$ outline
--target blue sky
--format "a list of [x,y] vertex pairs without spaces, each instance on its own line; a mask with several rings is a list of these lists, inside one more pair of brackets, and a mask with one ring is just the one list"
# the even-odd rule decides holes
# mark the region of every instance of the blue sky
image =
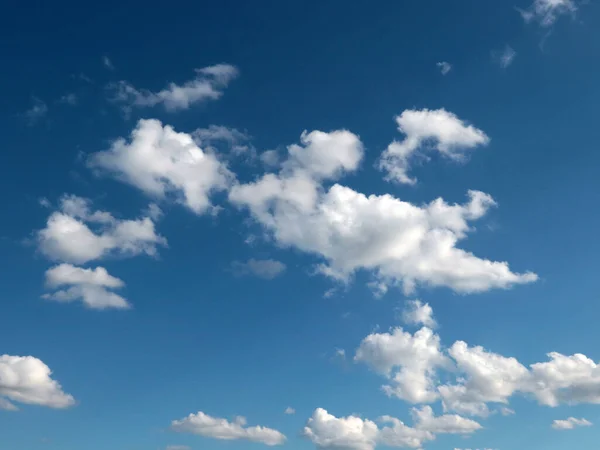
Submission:
[[4,148],[0,195],[4,212],[0,230],[0,448],[19,450],[151,450],[288,448],[292,449],[371,450],[376,448],[453,449],[595,449],[600,421],[600,361],[595,255],[600,252],[597,106],[599,102],[600,9],[596,2],[558,0],[484,2],[474,1],[366,2],[291,2],[106,2],[95,8],[74,2],[28,7],[14,3],[0,19],[3,100],[0,104]]

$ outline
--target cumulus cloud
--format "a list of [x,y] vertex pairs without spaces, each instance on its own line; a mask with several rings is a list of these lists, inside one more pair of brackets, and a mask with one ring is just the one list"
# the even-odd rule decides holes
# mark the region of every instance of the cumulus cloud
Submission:
[[154,197],[163,198],[170,194],[198,215],[204,213],[213,208],[209,196],[214,192],[226,189],[230,182],[232,175],[224,165],[213,154],[203,151],[194,141],[191,135],[179,132],[157,120],[140,120],[132,133],[129,141],[121,138],[114,141],[108,150],[92,154],[88,160],[89,166],[106,172]]
[[445,61],[440,62],[436,63],[436,65],[439,69],[442,75],[446,75],[451,71],[452,67],[453,66],[449,63]]
[[526,22],[536,21],[543,27],[551,27],[561,15],[573,15],[577,10],[577,3],[573,0],[534,0],[530,7],[524,10],[519,10],[522,17]]
[[363,362],[377,372],[387,377],[392,384],[383,386],[384,391],[389,395],[397,397],[411,403],[426,403],[434,401],[438,398],[434,381],[435,372],[438,367],[447,365],[448,361],[442,352],[440,345],[440,338],[428,328],[424,327],[413,335],[399,327],[387,333],[373,333],[364,338],[357,350],[354,358],[355,362]]
[[423,303],[419,300],[406,301],[405,308],[402,313],[402,319],[406,324],[413,325],[423,325],[431,329],[435,328],[437,324],[433,316],[433,310],[428,303]]
[[468,151],[488,144],[490,139],[483,131],[461,120],[454,114],[443,109],[434,110],[425,109],[421,110],[406,110],[396,118],[398,129],[405,136],[404,140],[392,142],[383,153],[379,162],[379,167],[387,173],[386,179],[405,184],[415,184],[417,180],[409,175],[410,163],[418,156],[424,157],[424,150],[435,150],[443,156],[459,161],[465,159]]
[[592,423],[584,418],[579,419],[572,417],[567,418],[569,419],[563,420],[553,420],[552,428],[558,430],[568,430],[573,429],[577,427],[587,427],[592,426]]
[[244,417],[236,417],[232,423],[226,419],[212,417],[202,412],[190,415],[180,420],[174,420],[171,425],[171,429],[177,432],[190,433],[221,440],[246,440],[264,444],[270,446],[281,445],[286,442],[286,437],[279,431],[269,428],[261,426],[256,426],[248,427]]
[[469,191],[466,204],[449,204],[440,198],[421,206],[402,201],[389,195],[365,195],[337,183],[325,190],[323,183],[337,179],[345,173],[355,171],[359,166],[363,151],[359,138],[348,131],[336,131],[329,133],[319,132],[303,133],[302,144],[288,147],[288,157],[279,173],[268,173],[252,183],[233,185],[228,198],[236,206],[248,208],[254,218],[280,246],[296,248],[323,258],[325,263],[318,265],[318,272],[347,283],[355,272],[362,269],[370,271],[379,286],[401,285],[408,294],[419,284],[430,286],[445,286],[462,293],[480,292],[495,288],[508,288],[516,284],[530,283],[538,279],[534,273],[514,274],[506,262],[496,262],[480,258],[455,246],[473,230],[468,222],[482,218],[495,203],[489,195],[478,191]]
[[295,409],[291,407],[287,407],[284,412],[284,414],[288,415],[292,415],[296,413]]
[[226,64],[220,64],[196,70],[196,76],[191,80],[179,85],[172,82],[163,89],[157,92],[137,88],[125,81],[121,81],[108,87],[114,92],[113,100],[124,105],[128,109],[135,107],[149,107],[161,105],[169,112],[188,109],[194,104],[210,100],[215,100],[221,97],[224,89],[239,74],[236,67]]
[[424,443],[434,440],[437,434],[463,434],[468,435],[481,428],[477,422],[457,416],[449,415],[435,417],[431,408],[426,407],[421,410],[413,409],[414,427],[408,426],[398,419],[390,416],[382,416],[377,420],[382,426],[378,426],[376,422],[353,415],[346,417],[338,418],[321,408],[316,409],[304,428],[303,434],[315,444],[320,449],[349,450],[372,450],[381,445],[390,447],[419,449]]
[[166,245],[166,240],[156,233],[153,220],[149,217],[131,220],[121,220],[104,211],[91,211],[91,201],[72,195],[67,195],[62,198],[58,209],[49,216],[45,228],[38,231],[36,235],[39,249],[44,255],[53,260],[80,264],[110,255],[125,255],[129,256],[138,254],[157,255],[157,245]]
[[46,271],[46,286],[52,289],[65,288],[43,295],[43,298],[60,302],[70,302],[80,300],[88,307],[92,309],[128,309],[130,305],[127,300],[110,290],[121,288],[125,285],[122,280],[112,276],[102,266],[94,269],[86,269],[64,263],[51,268]]
[[269,280],[273,279],[282,274],[286,269],[286,265],[279,261],[271,259],[260,260],[252,258],[245,262],[235,261],[232,264],[232,268],[235,274],[240,275],[253,275],[257,277]]
[[60,384],[55,380],[51,378],[52,372],[48,366],[39,359],[32,356],[13,356],[4,354],[0,356],[0,409],[13,410],[19,409],[11,402],[44,406],[52,408],[66,408],[75,405],[74,397],[64,392]]

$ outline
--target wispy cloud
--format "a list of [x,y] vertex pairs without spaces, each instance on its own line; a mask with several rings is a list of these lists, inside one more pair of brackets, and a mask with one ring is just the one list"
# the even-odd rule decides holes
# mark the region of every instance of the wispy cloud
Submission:
[[48,113],[48,107],[46,103],[40,99],[36,97],[32,97],[32,106],[28,110],[23,113],[23,115],[30,125],[32,125],[38,121]]
[[492,52],[492,57],[499,66],[504,69],[508,68],[513,62],[517,54],[513,48],[508,45],[506,45],[504,49],[495,51]]
[[102,61],[105,67],[110,70],[114,71],[115,69],[115,67],[109,57],[105,55],[104,57],[103,55]]
[[447,75],[452,69],[452,65],[449,63],[445,61],[440,61],[442,62],[438,62],[436,65],[439,69],[442,75]]

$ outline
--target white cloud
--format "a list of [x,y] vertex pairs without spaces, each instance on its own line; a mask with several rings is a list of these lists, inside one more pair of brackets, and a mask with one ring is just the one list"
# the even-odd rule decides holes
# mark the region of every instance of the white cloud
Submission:
[[59,210],[52,213],[49,217],[45,228],[37,232],[37,238],[39,249],[43,254],[52,260],[69,262],[79,264],[98,259],[110,255],[135,255],[139,254],[156,255],[156,245],[166,245],[166,240],[156,233],[153,220],[148,217],[132,220],[121,220],[104,211],[90,211],[90,201],[77,196],[69,195],[61,198]]
[[381,428],[373,421],[354,415],[338,418],[321,408],[316,409],[304,428],[304,436],[308,438],[320,449],[346,450],[372,450],[381,445],[391,447],[420,449],[425,442],[434,440],[437,434],[462,434],[467,435],[482,428],[477,422],[454,415],[448,415],[435,417],[430,407],[425,407],[421,410],[413,409],[414,427],[409,427],[400,420],[390,416],[383,416],[377,420],[382,424]]
[[261,426],[254,426],[250,427],[246,426],[246,419],[242,417],[236,417],[232,423],[226,419],[212,417],[202,412],[198,412],[180,420],[174,420],[171,425],[171,429],[177,432],[190,433],[221,440],[246,440],[264,444],[270,446],[281,445],[286,441],[286,437],[279,431],[269,428]]
[[11,402],[44,406],[52,408],[66,408],[74,405],[75,401],[73,397],[63,391],[59,383],[51,378],[52,373],[49,367],[40,360],[32,356],[13,356],[4,354],[0,356],[0,409],[14,410],[18,408]]
[[32,97],[33,106],[23,113],[23,115],[30,125],[32,125],[48,113],[48,107],[46,103],[40,99],[36,97]]
[[563,420],[553,420],[552,428],[558,430],[566,430],[573,429],[576,427],[587,427],[592,426],[591,422],[583,418],[579,419],[572,417],[567,418],[569,419]]
[[212,208],[209,196],[214,192],[226,189],[230,182],[232,175],[222,163],[212,154],[206,152],[196,145],[191,135],[179,132],[157,120],[140,120],[132,133],[130,141],[120,138],[113,142],[109,150],[92,154],[87,162],[90,167],[101,169],[155,197],[161,198],[173,193],[177,200],[199,215]]
[[535,21],[544,27],[551,27],[561,15],[573,15],[577,10],[577,6],[575,0],[534,0],[530,7],[525,10],[519,10],[523,19],[527,22]]
[[316,409],[304,428],[304,436],[311,440],[319,449],[346,450],[371,450],[375,448],[379,434],[379,430],[376,424],[369,420],[364,420],[356,416],[352,416],[337,418],[321,408]]
[[446,75],[451,71],[452,67],[453,66],[449,63],[445,61],[440,62],[436,63],[436,66],[439,68],[442,75]]
[[292,415],[296,413],[295,409],[291,407],[287,407],[284,412],[284,414],[288,415]]
[[449,415],[435,416],[430,406],[423,406],[421,409],[413,408],[412,411],[413,420],[415,421],[415,428],[437,434],[471,434],[483,428],[478,422],[456,415]]
[[511,272],[507,263],[481,259],[456,247],[459,240],[464,239],[471,229],[469,222],[481,218],[496,202],[488,195],[478,191],[469,191],[469,201],[463,205],[449,204],[440,198],[422,206],[413,205],[388,195],[365,195],[336,183],[326,191],[321,183],[327,180],[335,180],[343,174],[358,169],[363,147],[357,136],[346,131],[328,133],[316,132],[303,134],[304,147],[296,145],[288,147],[289,156],[279,173],[268,173],[252,183],[233,185],[228,197],[234,205],[248,208],[256,220],[280,246],[296,248],[322,257],[326,262],[317,268],[321,273],[346,283],[357,270],[364,269],[371,272],[378,286],[401,285],[408,294],[418,285],[445,286],[462,293],[480,292],[495,288],[508,288],[516,284],[530,283],[538,278],[532,273],[519,274]]
[[61,289],[51,293],[43,295],[43,298],[60,302],[68,302],[80,300],[88,307],[94,309],[126,309],[131,306],[124,298],[109,290],[124,287],[123,281],[110,275],[103,266],[92,269],[85,269],[64,263],[46,270],[46,286],[52,289],[66,286],[66,289]]
[[279,261],[271,259],[262,260],[254,259],[252,258],[245,262],[236,261],[232,264],[232,268],[235,274],[240,275],[253,275],[268,280],[273,279],[282,274],[286,269],[286,265]]
[[406,324],[413,325],[423,325],[429,328],[435,328],[437,324],[433,316],[433,310],[428,303],[423,303],[419,300],[413,300],[411,301],[407,301],[405,308],[402,314],[402,319]]
[[459,161],[465,158],[468,150],[487,145],[490,139],[483,131],[461,120],[454,114],[443,109],[434,110],[425,109],[421,110],[406,110],[399,116],[395,118],[399,131],[406,136],[401,142],[395,141],[391,143],[383,153],[379,162],[379,167],[387,173],[386,179],[405,184],[415,184],[417,180],[409,175],[411,161],[418,156],[425,157],[418,151],[429,150],[435,150],[444,156]]
[[109,57],[105,55],[102,59],[103,65],[108,69],[114,71],[115,69],[115,68],[112,62]]
[[137,107],[149,107],[162,104],[166,110],[170,112],[187,109],[194,104],[209,100],[216,100],[223,95],[222,89],[226,87],[230,81],[237,77],[238,71],[235,67],[225,64],[220,64],[197,70],[195,78],[180,85],[172,82],[165,88],[157,92],[146,90],[139,90],[129,83],[125,81],[109,86],[115,93],[112,100],[124,104],[126,108]]
[[513,62],[517,54],[514,49],[507,45],[503,50],[497,51],[492,52],[492,56],[495,61],[499,64],[501,68],[505,69],[509,67]]
[[387,333],[373,333],[364,338],[356,352],[354,360],[358,362],[363,362],[374,370],[388,378],[393,385],[387,385],[382,388],[388,395],[392,395],[412,403],[426,403],[434,401],[438,398],[434,382],[435,372],[438,367],[447,365],[447,359],[443,354],[440,347],[440,338],[428,328],[424,327],[413,335],[398,327]]

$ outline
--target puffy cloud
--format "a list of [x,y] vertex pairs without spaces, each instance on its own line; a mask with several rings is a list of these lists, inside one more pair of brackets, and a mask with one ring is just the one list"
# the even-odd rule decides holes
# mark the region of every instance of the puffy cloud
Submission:
[[211,208],[210,196],[213,192],[226,189],[232,176],[225,166],[212,154],[204,151],[196,145],[191,135],[179,132],[157,120],[140,120],[132,132],[130,141],[121,138],[114,141],[109,150],[92,154],[87,162],[90,167],[100,169],[133,186],[152,196],[162,198],[169,194],[174,194],[179,201],[198,214],[202,214]]
[[286,269],[286,265],[280,261],[269,259],[264,260],[250,259],[245,262],[236,261],[232,264],[232,268],[235,274],[242,275],[252,275],[268,280],[273,279],[282,274]]
[[566,430],[573,429],[576,427],[587,427],[592,426],[592,423],[584,418],[579,419],[572,417],[567,418],[569,419],[563,420],[553,420],[552,428],[558,430]]
[[226,419],[212,417],[202,412],[190,415],[180,420],[174,420],[171,425],[171,429],[177,432],[190,433],[221,440],[246,440],[264,444],[270,446],[281,445],[286,441],[286,437],[279,431],[269,428],[261,426],[254,426],[250,427],[246,426],[246,419],[243,417],[236,417],[232,423]]
[[412,413],[415,424],[415,428],[437,434],[471,434],[483,427],[477,422],[457,415],[449,415],[435,416],[430,406],[425,406],[420,409],[413,408]]
[[354,360],[365,363],[374,370],[387,377],[394,384],[383,386],[384,390],[388,395],[392,395],[412,403],[424,403],[431,402],[437,399],[438,395],[435,390],[434,379],[436,368],[447,365],[448,361],[440,349],[440,338],[425,326],[413,335],[398,327],[387,333],[373,333],[364,338],[356,352]]
[[338,418],[321,408],[316,409],[304,429],[304,436],[308,438],[320,449],[348,450],[372,450],[381,445],[400,448],[421,448],[425,442],[434,440],[437,434],[470,434],[482,427],[477,422],[457,416],[449,415],[435,417],[430,407],[426,407],[421,410],[412,410],[415,423],[414,427],[408,426],[398,419],[390,416],[384,416],[378,419],[381,427],[373,421],[353,415],[346,417]]
[[319,449],[348,450],[374,450],[379,436],[379,430],[377,425],[373,422],[369,420],[364,420],[356,416],[351,416],[338,418],[330,414],[323,408],[316,409],[304,428],[304,436],[311,440]]
[[[166,240],[156,233],[153,220],[148,217],[132,220],[119,220],[106,211],[90,211],[90,201],[73,195],[62,197],[58,211],[53,212],[49,217],[45,228],[37,232],[37,238],[39,250],[50,259],[80,264],[114,254],[123,255],[135,255],[144,253],[152,256],[157,253],[156,245],[166,245]],[[94,227],[93,231],[90,225]]]
[[387,179],[406,184],[415,184],[417,180],[409,175],[410,165],[415,156],[419,156],[419,150],[436,150],[443,156],[457,160],[464,159],[468,150],[487,145],[490,139],[483,131],[465,123],[454,114],[443,109],[434,110],[425,109],[421,110],[405,110],[401,115],[396,117],[398,129],[405,137],[402,142],[395,141],[391,143],[383,153],[379,162],[379,167],[387,173]]
[[445,61],[440,62],[436,63],[436,66],[439,68],[442,75],[446,75],[451,71],[452,67],[453,66],[449,63]]
[[279,173],[268,173],[252,183],[234,185],[229,192],[229,201],[240,207],[246,207],[279,245],[294,247],[306,252],[318,255],[326,261],[318,267],[321,273],[345,282],[359,269],[370,270],[377,282],[377,286],[402,285],[407,293],[413,291],[417,284],[433,286],[445,286],[462,293],[480,292],[495,288],[508,288],[514,285],[535,281],[538,277],[532,273],[519,274],[511,272],[507,263],[482,259],[456,247],[458,241],[465,238],[471,229],[469,221],[480,219],[495,202],[488,194],[470,190],[468,203],[450,205],[440,198],[422,206],[413,205],[388,195],[365,195],[336,183],[327,190],[321,185],[324,181],[337,179],[344,173],[357,170],[362,153],[362,145],[358,137],[344,130],[330,133],[316,132],[302,134],[303,146],[293,145],[288,148],[288,157]]
[[419,300],[414,300],[406,302],[406,306],[402,314],[402,319],[406,324],[413,325],[423,325],[429,328],[434,328],[438,325],[433,317],[433,310],[428,303],[423,303]]
[[519,10],[523,19],[527,22],[535,21],[544,27],[550,27],[555,23],[559,16],[569,14],[574,14],[577,10],[577,6],[575,0],[534,0],[530,7],[525,10]]
[[194,104],[209,100],[216,100],[223,95],[222,89],[226,87],[230,81],[237,77],[238,71],[235,67],[227,64],[221,64],[197,69],[195,78],[180,85],[172,82],[165,88],[157,92],[153,92],[145,89],[140,90],[124,80],[108,87],[114,91],[114,101],[124,104],[127,109],[134,107],[149,107],[162,104],[166,110],[170,112],[187,109]]
[[32,356],[13,356],[4,354],[0,356],[0,409],[14,410],[18,408],[11,402],[44,406],[52,408],[66,408],[75,404],[75,400],[71,395],[64,392],[60,384],[51,378],[52,370],[40,360]]
[[53,289],[65,286],[68,287],[43,296],[43,298],[61,302],[68,302],[80,300],[88,307],[94,309],[107,309],[111,308],[122,309],[130,308],[130,304],[122,297],[109,290],[124,287],[123,281],[110,275],[103,266],[92,269],[85,269],[64,263],[46,270],[46,285]]
[[296,413],[295,409],[291,407],[287,407],[284,412],[284,414],[288,415],[292,415]]

